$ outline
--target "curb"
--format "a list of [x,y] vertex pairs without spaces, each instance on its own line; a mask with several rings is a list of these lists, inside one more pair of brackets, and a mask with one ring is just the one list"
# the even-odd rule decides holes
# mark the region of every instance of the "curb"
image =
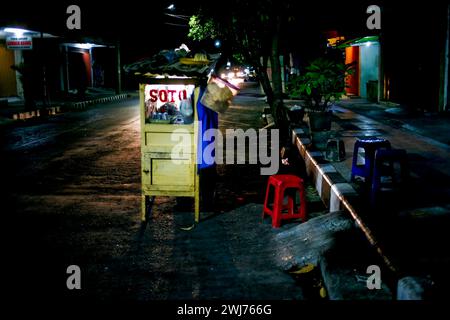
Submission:
[[[61,106],[49,107],[42,109],[37,109],[35,110],[16,113],[13,114],[12,117],[13,120],[24,120],[45,115],[54,115],[60,113],[65,109],[72,110],[84,110],[90,105],[109,102],[114,101],[118,101],[127,99],[129,95],[125,93],[122,94],[106,97],[79,102],[73,103],[68,103]],[[45,112],[42,111],[45,110]]]
[[[347,180],[337,172],[333,165],[326,161],[322,153],[317,151],[310,151],[306,149],[311,143],[310,139],[303,129],[299,128],[292,129],[292,144],[296,146],[304,160],[307,174],[310,178],[326,207],[328,208],[329,212],[342,211],[352,215],[357,226],[362,226],[355,208],[359,203],[359,197],[357,192]],[[397,280],[397,297],[392,297],[398,300],[420,300],[424,299],[424,294],[430,287],[427,279],[406,277]],[[324,281],[332,284],[334,280],[328,276],[329,270],[322,266],[322,276]],[[340,291],[335,291],[332,296],[339,297]]]
[[[352,216],[357,228],[363,228],[364,224],[360,219],[354,206],[359,202],[359,196],[357,192],[347,180],[336,170],[332,164],[325,160],[323,154],[318,151],[310,151],[306,148],[311,144],[311,140],[302,128],[296,128],[292,130],[292,144],[296,146],[305,163],[306,171],[307,175],[315,187],[324,204],[328,209],[330,213],[338,211],[341,211]],[[320,268],[326,287],[335,287],[339,277],[334,274],[324,265]],[[344,291],[338,288],[332,290],[332,297],[339,300]],[[389,295],[382,295],[382,299],[387,297]],[[389,290],[384,289],[385,293]]]
[[318,193],[325,205],[329,210],[329,212],[344,210],[351,212],[356,211],[350,202],[354,202],[358,195],[357,191],[352,186],[341,174],[337,172],[333,165],[328,163],[321,152],[315,151],[308,151],[307,148],[311,143],[309,136],[300,128],[292,129],[292,144],[296,146],[304,160],[307,174],[310,178]]
[[107,97],[89,100],[73,103],[69,103],[65,105],[67,108],[72,109],[82,110],[87,108],[89,105],[103,103],[114,101],[118,101],[123,100],[128,98],[128,94],[124,93],[125,94],[121,94]]

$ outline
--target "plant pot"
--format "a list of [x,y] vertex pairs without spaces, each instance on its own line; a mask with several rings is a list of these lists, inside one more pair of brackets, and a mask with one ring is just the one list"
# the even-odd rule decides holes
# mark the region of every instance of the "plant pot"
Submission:
[[308,112],[308,121],[309,127],[311,132],[316,131],[327,131],[331,130],[332,111],[326,111],[324,112]]
[[303,122],[303,118],[305,113],[303,108],[300,108],[296,109],[288,109],[288,115],[291,123],[298,124],[302,123]]
[[311,139],[312,143],[315,148],[316,149],[320,151],[325,151],[327,148],[327,143],[329,139],[333,136],[333,132],[331,131],[311,131],[310,134]]

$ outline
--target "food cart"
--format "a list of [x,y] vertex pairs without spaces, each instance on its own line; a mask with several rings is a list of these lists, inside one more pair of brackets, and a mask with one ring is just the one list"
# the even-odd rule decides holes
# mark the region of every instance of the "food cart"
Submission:
[[200,188],[197,164],[198,144],[198,137],[197,104],[200,93],[200,86],[205,84],[209,73],[215,60],[215,56],[202,55],[191,58],[186,57],[184,52],[174,52],[164,51],[150,61],[140,61],[126,67],[125,71],[131,72],[139,78],[141,143],[142,221],[147,220],[150,216],[155,196],[193,197],[195,201],[195,222],[199,223],[200,213]]
[[[198,101],[199,89],[195,79],[175,79],[151,78],[140,84],[141,139],[142,197],[142,219],[147,220],[155,196],[195,197],[195,221],[199,222],[199,182],[196,163],[197,147],[197,121],[184,121],[179,108],[183,100],[191,100],[194,107]],[[173,151],[176,147],[180,147],[180,143],[186,143],[182,146],[184,152],[177,154]],[[192,117],[196,116],[195,107]],[[178,111],[181,114],[175,115]]]

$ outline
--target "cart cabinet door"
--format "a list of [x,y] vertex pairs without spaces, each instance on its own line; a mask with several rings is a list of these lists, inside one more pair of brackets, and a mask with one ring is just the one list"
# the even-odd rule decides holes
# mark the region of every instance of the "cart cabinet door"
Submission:
[[[152,185],[164,185],[181,186],[185,186],[192,187],[194,184],[193,173],[193,165],[184,163],[176,163],[171,159],[152,159]],[[185,162],[184,160],[179,162]]]
[[193,191],[195,182],[194,180],[195,176],[194,174],[195,166],[192,153],[188,158],[173,159],[168,153],[146,153],[143,158],[143,185],[144,189],[158,191],[169,191]]

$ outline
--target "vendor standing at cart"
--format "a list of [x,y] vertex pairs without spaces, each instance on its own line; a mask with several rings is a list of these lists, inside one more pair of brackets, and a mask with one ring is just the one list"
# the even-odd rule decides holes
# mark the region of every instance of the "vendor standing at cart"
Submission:
[[215,151],[209,156],[213,159],[204,159],[205,155],[203,152],[212,141],[205,141],[202,134],[209,129],[218,129],[218,112],[222,113],[226,111],[234,95],[236,95],[239,89],[227,81],[213,74],[212,74],[205,89],[204,86],[200,88],[200,98],[197,104],[198,119],[201,125],[199,128],[198,154],[198,158],[204,161],[198,161],[198,171],[200,175],[200,189],[204,210],[214,210],[214,199],[217,176],[215,156]]

